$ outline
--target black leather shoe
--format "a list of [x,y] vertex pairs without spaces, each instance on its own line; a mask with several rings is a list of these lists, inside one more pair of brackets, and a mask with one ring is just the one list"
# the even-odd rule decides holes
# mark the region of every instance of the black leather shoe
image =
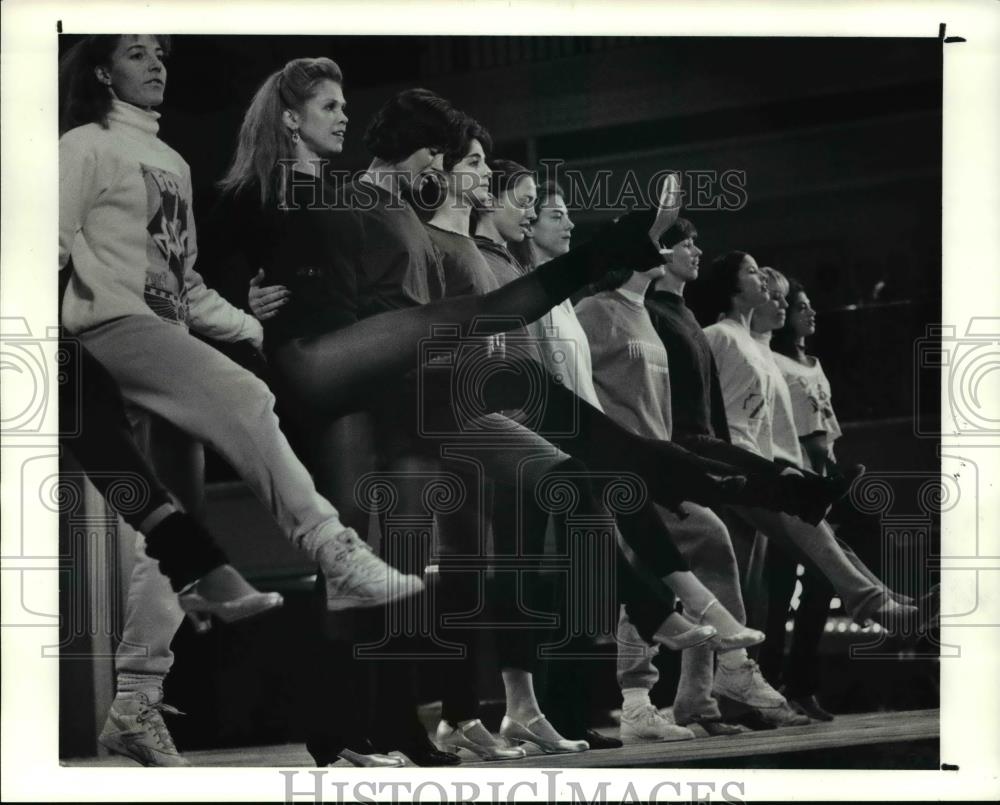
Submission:
[[766,721],[757,708],[748,708],[730,720],[738,724],[746,727],[753,731],[763,731],[777,729],[777,725]]
[[751,728],[737,724],[729,723],[721,719],[696,719],[680,726],[692,727],[696,725],[706,732],[709,737],[736,735],[750,732]]
[[825,710],[819,703],[814,694],[802,697],[789,699],[789,704],[813,720],[827,722],[834,720],[834,715]]
[[453,766],[459,765],[461,761],[460,757],[453,753],[440,751],[435,748],[422,747],[416,748],[411,747],[409,748],[399,748],[399,750],[416,765],[422,767],[430,767]]
[[589,744],[591,750],[610,749],[621,748],[624,744],[618,739],[606,736],[593,729],[587,729],[581,737],[584,740]]

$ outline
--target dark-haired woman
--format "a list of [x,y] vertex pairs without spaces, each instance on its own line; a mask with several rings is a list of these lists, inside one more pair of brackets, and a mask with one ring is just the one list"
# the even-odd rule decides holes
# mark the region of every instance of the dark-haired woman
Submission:
[[[773,304],[757,308],[750,323],[754,336],[781,375],[787,394],[782,393],[776,415],[783,418],[785,424],[775,432],[776,449],[780,436],[787,444],[785,452],[795,458],[796,465],[821,475],[842,473],[834,458],[833,445],[842,433],[832,406],[830,384],[818,359],[805,353],[805,339],[815,333],[815,313],[803,286],[795,280],[787,280],[779,271],[765,269],[769,283]],[[833,717],[816,699],[821,677],[818,649],[834,592],[828,581],[809,567],[801,576],[802,590],[793,618],[794,628],[790,635],[791,645],[786,659],[783,652],[789,607],[796,581],[797,559],[779,544],[771,543],[767,546],[765,566],[768,599],[767,632],[774,644],[765,645],[760,654],[761,669],[768,678],[781,682],[790,701],[810,718],[821,721],[831,721]],[[891,593],[898,603],[913,603],[904,597]],[[853,553],[845,547],[848,558],[854,560]],[[858,559],[855,563],[863,573],[865,569]],[[779,296],[783,298],[788,310],[780,304]]]
[[[224,185],[234,194],[279,201],[290,214],[258,215],[252,229],[274,228],[273,246],[261,262],[269,266],[268,277],[292,291],[289,303],[267,321],[271,353],[287,390],[286,400],[332,415],[384,403],[400,407],[384,394],[386,380],[417,368],[421,342],[434,324],[450,323],[465,329],[474,321],[492,320],[498,329],[510,328],[513,317],[532,320],[620,260],[649,265],[661,258],[651,239],[676,217],[676,210],[661,210],[650,227],[644,214],[631,214],[605,229],[595,240],[484,296],[463,296],[422,304],[444,279],[433,245],[407,196],[434,167],[443,150],[461,150],[463,118],[425,90],[404,91],[384,105],[366,132],[366,143],[375,156],[367,171],[338,198],[321,172],[321,157],[335,152],[324,137],[306,137],[304,123],[311,120],[311,102],[331,79],[302,72],[302,64],[314,60],[297,60],[263,85],[243,122],[238,155]],[[663,501],[717,494],[720,488],[704,471],[729,471],[727,466],[702,462],[666,443],[638,439],[586,407],[581,412],[590,437],[575,436],[574,448],[586,454],[586,463],[636,471],[654,485],[653,494]],[[431,383],[422,390],[440,404],[423,406],[425,415],[448,418],[455,427],[449,387]],[[516,384],[494,384],[487,389],[487,409],[503,408],[523,390]],[[563,418],[576,404],[560,386],[550,392],[562,405],[552,405],[552,418]],[[427,120],[438,119],[434,139],[421,145],[411,132],[431,136]],[[419,117],[419,126],[407,126],[407,114]],[[293,176],[283,169],[290,164],[303,168]],[[262,101],[264,95],[278,95],[278,100]]]
[[[263,178],[245,170],[241,177],[231,172],[225,185],[237,195],[243,190],[264,197],[271,188],[277,197],[289,198],[292,215],[271,217],[271,224],[284,229],[284,236],[270,240],[282,245],[272,250],[268,278],[284,283],[292,292],[290,303],[269,321],[272,330],[289,326],[304,329],[326,317],[328,328],[334,327],[333,316],[363,316],[381,308],[385,315],[371,316],[348,327],[320,334],[314,330],[273,349],[274,362],[294,404],[331,413],[350,411],[352,389],[356,405],[398,405],[370,393],[382,379],[415,366],[417,345],[432,323],[453,322],[464,325],[477,315],[537,317],[602,267],[625,255],[620,247],[607,244],[621,241],[630,224],[613,228],[612,235],[572,255],[485,296],[450,299],[408,309],[434,296],[444,271],[406,196],[433,165],[438,147],[454,153],[457,119],[426,91],[411,91],[395,97],[379,112],[365,136],[375,158],[364,176],[347,189],[341,209],[308,209],[310,199],[330,197],[328,183],[319,175],[311,185],[304,181],[304,170],[292,181],[278,170]],[[260,152],[273,143],[282,143],[274,131],[287,130],[287,161],[320,170],[319,157],[337,152],[321,139],[304,137],[302,122],[310,119],[310,101],[322,91],[320,78],[298,82],[288,79],[293,62],[281,72],[282,81],[262,86],[244,122],[240,149],[258,144],[254,155],[238,154],[233,166],[265,165],[268,161]],[[413,131],[426,138],[426,120],[437,115],[439,130],[430,147],[413,138]],[[404,125],[408,113],[422,118],[418,126]],[[280,93],[280,102],[263,103],[262,95]],[[273,112],[283,103],[289,105],[280,116]],[[561,287],[557,295],[550,293],[554,281]],[[442,400],[439,410],[447,410],[449,400]],[[345,270],[356,260],[354,275]],[[310,234],[309,226],[324,230]]]
[[[709,318],[718,314],[719,320],[704,330],[718,368],[721,390],[734,445],[767,460],[774,458],[774,423],[776,380],[750,329],[750,321],[755,309],[770,304],[770,292],[766,278],[751,255],[735,250],[715,260],[707,276],[701,278],[704,315]],[[862,572],[841,548],[825,519],[813,525],[787,515],[752,506],[740,506],[735,509],[739,516],[769,537],[779,539],[801,552],[833,585],[849,613],[858,621],[873,620],[891,630],[909,621],[916,624],[916,607],[897,603],[890,592],[867,572]],[[802,476],[800,471],[790,468],[784,470],[785,475]]]
[[[526,240],[528,234],[538,260],[544,261],[568,252],[573,224],[558,185],[547,185],[537,191],[533,177],[523,166],[498,159],[493,165],[493,203],[485,214],[478,216],[477,242],[490,267],[501,282],[506,282],[524,271],[510,250]],[[566,303],[556,307],[538,322],[527,324],[532,336],[528,344],[552,375],[595,408],[603,410],[595,389],[591,360],[591,345],[572,305]],[[561,703],[559,721],[574,737],[586,735],[587,740],[605,740],[587,728],[589,722],[578,701],[568,701],[562,689],[571,683],[568,676],[557,692],[550,689],[552,704]],[[650,530],[659,534],[662,541],[672,543],[674,530],[683,528],[690,521],[696,531],[705,529],[704,519],[698,517],[674,518],[666,532],[660,515],[643,523]],[[679,728],[660,719],[643,727],[645,738],[672,740],[694,737],[689,730]],[[625,610],[631,616],[644,597],[642,585],[626,577],[621,580]],[[622,650],[643,650],[643,639],[632,625]],[[720,640],[708,642],[709,659],[713,648],[735,650],[749,642]],[[747,639],[761,640],[763,634],[746,631]],[[742,630],[732,621],[726,634]],[[531,538],[531,529],[525,531],[525,537]],[[513,668],[511,683],[517,679]]]
[[[193,267],[197,253],[188,166],[179,155],[159,139],[156,107],[162,103],[166,80],[166,38],[147,35],[86,36],[62,59],[60,167],[59,268],[73,267],[61,305],[62,325],[107,369],[128,401],[161,417],[197,439],[213,446],[242,476],[266,504],[290,539],[319,562],[327,581],[330,609],[370,606],[421,590],[421,580],[389,569],[339,520],[336,510],[316,493],[314,485],[277,426],[272,396],[262,382],[186,332],[189,328],[217,340],[261,342],[260,324],[208,290]],[[142,672],[119,673],[119,693],[141,693],[154,708],[161,707],[162,680],[172,661],[169,645],[182,613],[157,601],[138,602],[156,616],[129,618],[142,634],[138,644],[149,647]],[[150,736],[150,750],[137,749],[136,759],[154,765],[177,764],[157,753],[155,736]],[[162,584],[161,597],[170,597],[169,585]]]
[[[821,475],[827,475],[829,467],[834,467],[832,445],[841,433],[829,401],[829,384],[816,358],[808,360],[802,349],[802,362],[790,360],[776,352],[775,336],[791,324],[803,333],[798,344],[804,344],[804,331],[815,326],[809,317],[812,312],[799,285],[794,294],[785,276],[773,269],[762,268],[769,285],[772,303],[757,308],[751,320],[751,329],[763,352],[782,376],[780,384],[776,378],[776,422],[774,441],[776,457]],[[834,592],[827,580],[809,569],[802,576],[802,592],[793,615],[794,626],[787,662],[784,653],[789,606],[797,578],[797,560],[778,544],[769,543],[766,548],[764,573],[767,596],[766,631],[772,642],[762,648],[759,657],[762,671],[767,678],[784,685],[784,693],[796,707],[815,720],[828,721],[834,718],[816,699],[820,673],[818,650]],[[794,323],[785,311],[798,304]],[[811,383],[802,383],[810,376],[816,379]]]

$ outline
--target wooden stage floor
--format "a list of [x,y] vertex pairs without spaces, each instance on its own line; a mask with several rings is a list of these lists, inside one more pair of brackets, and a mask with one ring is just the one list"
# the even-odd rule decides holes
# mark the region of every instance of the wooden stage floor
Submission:
[[[637,744],[616,749],[561,755],[545,755],[530,747],[528,757],[517,761],[485,762],[462,752],[465,767],[544,768],[641,768],[664,767],[783,768],[938,768],[939,710],[926,710],[840,715],[832,722],[722,737],[703,737],[681,742]],[[196,767],[263,767],[280,768],[313,767],[311,758],[303,744],[277,745],[187,752],[186,756]],[[82,767],[137,766],[127,758],[111,757],[63,760],[63,765]],[[617,728],[601,730],[609,735],[617,735]]]

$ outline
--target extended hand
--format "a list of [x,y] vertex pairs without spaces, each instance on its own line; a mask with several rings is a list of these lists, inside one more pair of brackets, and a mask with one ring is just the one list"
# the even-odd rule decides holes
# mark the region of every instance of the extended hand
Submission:
[[260,268],[255,276],[251,279],[248,296],[249,305],[255,318],[262,322],[275,316],[280,309],[289,301],[291,295],[286,286],[278,285],[260,287],[265,277],[264,269]]

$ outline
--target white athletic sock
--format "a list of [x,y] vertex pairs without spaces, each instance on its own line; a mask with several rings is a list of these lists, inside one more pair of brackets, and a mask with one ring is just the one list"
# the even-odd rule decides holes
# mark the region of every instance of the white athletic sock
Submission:
[[649,696],[649,690],[644,688],[622,688],[623,704],[623,711],[628,711],[637,709],[651,704]]
[[164,676],[152,674],[137,674],[125,672],[118,672],[116,680],[117,694],[126,694],[145,693],[152,704],[163,699],[163,690]]
[[730,670],[735,670],[745,663],[748,659],[746,648],[742,648],[717,654],[720,665]]

